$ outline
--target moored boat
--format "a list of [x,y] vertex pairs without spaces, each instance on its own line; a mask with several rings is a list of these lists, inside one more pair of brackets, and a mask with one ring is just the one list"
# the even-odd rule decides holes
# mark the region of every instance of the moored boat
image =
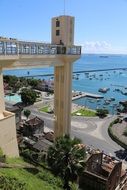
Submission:
[[109,88],[100,88],[98,91],[102,93],[105,93],[111,89]]

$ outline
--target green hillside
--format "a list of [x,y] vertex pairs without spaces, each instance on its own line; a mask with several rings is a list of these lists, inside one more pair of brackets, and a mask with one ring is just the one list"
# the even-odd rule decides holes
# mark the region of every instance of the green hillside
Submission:
[[26,167],[25,169],[21,168],[17,168],[17,166],[14,167],[16,168],[0,168],[0,190],[40,190],[62,190],[62,183],[60,179],[53,176],[50,172],[46,170],[41,168],[41,170],[39,167],[39,171],[35,168],[27,168],[27,163],[26,163],[20,159],[11,159],[10,161],[9,159],[9,164],[14,164],[22,167],[22,166],[26,165]]

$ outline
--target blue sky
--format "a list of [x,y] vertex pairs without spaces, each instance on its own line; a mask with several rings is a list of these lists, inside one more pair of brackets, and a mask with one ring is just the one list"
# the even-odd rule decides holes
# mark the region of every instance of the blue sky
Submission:
[[[83,51],[87,53],[127,53],[127,0],[66,0],[66,14],[68,15],[75,16],[75,44],[82,45],[83,47]],[[41,41],[50,42],[51,38],[51,30],[50,32],[51,24],[51,18],[55,16],[63,15],[64,11],[64,0],[0,0],[0,36],[12,37],[25,40],[34,40]]]

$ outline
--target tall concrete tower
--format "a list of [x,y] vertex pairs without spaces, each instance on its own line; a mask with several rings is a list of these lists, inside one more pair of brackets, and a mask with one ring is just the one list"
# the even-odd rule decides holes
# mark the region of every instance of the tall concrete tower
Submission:
[[55,131],[55,137],[61,136],[64,134],[70,134],[71,124],[71,113],[72,93],[72,63],[78,58],[73,55],[70,56],[71,52],[69,51],[69,47],[73,47],[74,43],[74,17],[68,16],[58,16],[60,17],[56,17],[52,18],[52,44],[55,44],[60,46],[60,50],[62,47],[62,52],[63,54],[58,57],[58,58],[62,64],[62,66],[55,66],[54,69],[54,97],[55,119]]

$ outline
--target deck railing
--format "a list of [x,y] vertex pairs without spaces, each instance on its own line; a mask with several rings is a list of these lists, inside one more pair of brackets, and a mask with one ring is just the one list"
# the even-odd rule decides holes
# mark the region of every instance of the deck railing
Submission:
[[48,55],[46,54],[53,55],[59,54],[72,55],[80,55],[81,53],[81,46],[71,46],[57,45],[42,43],[36,42],[32,42],[18,41],[15,39],[1,39],[0,37],[0,55],[34,55]]

